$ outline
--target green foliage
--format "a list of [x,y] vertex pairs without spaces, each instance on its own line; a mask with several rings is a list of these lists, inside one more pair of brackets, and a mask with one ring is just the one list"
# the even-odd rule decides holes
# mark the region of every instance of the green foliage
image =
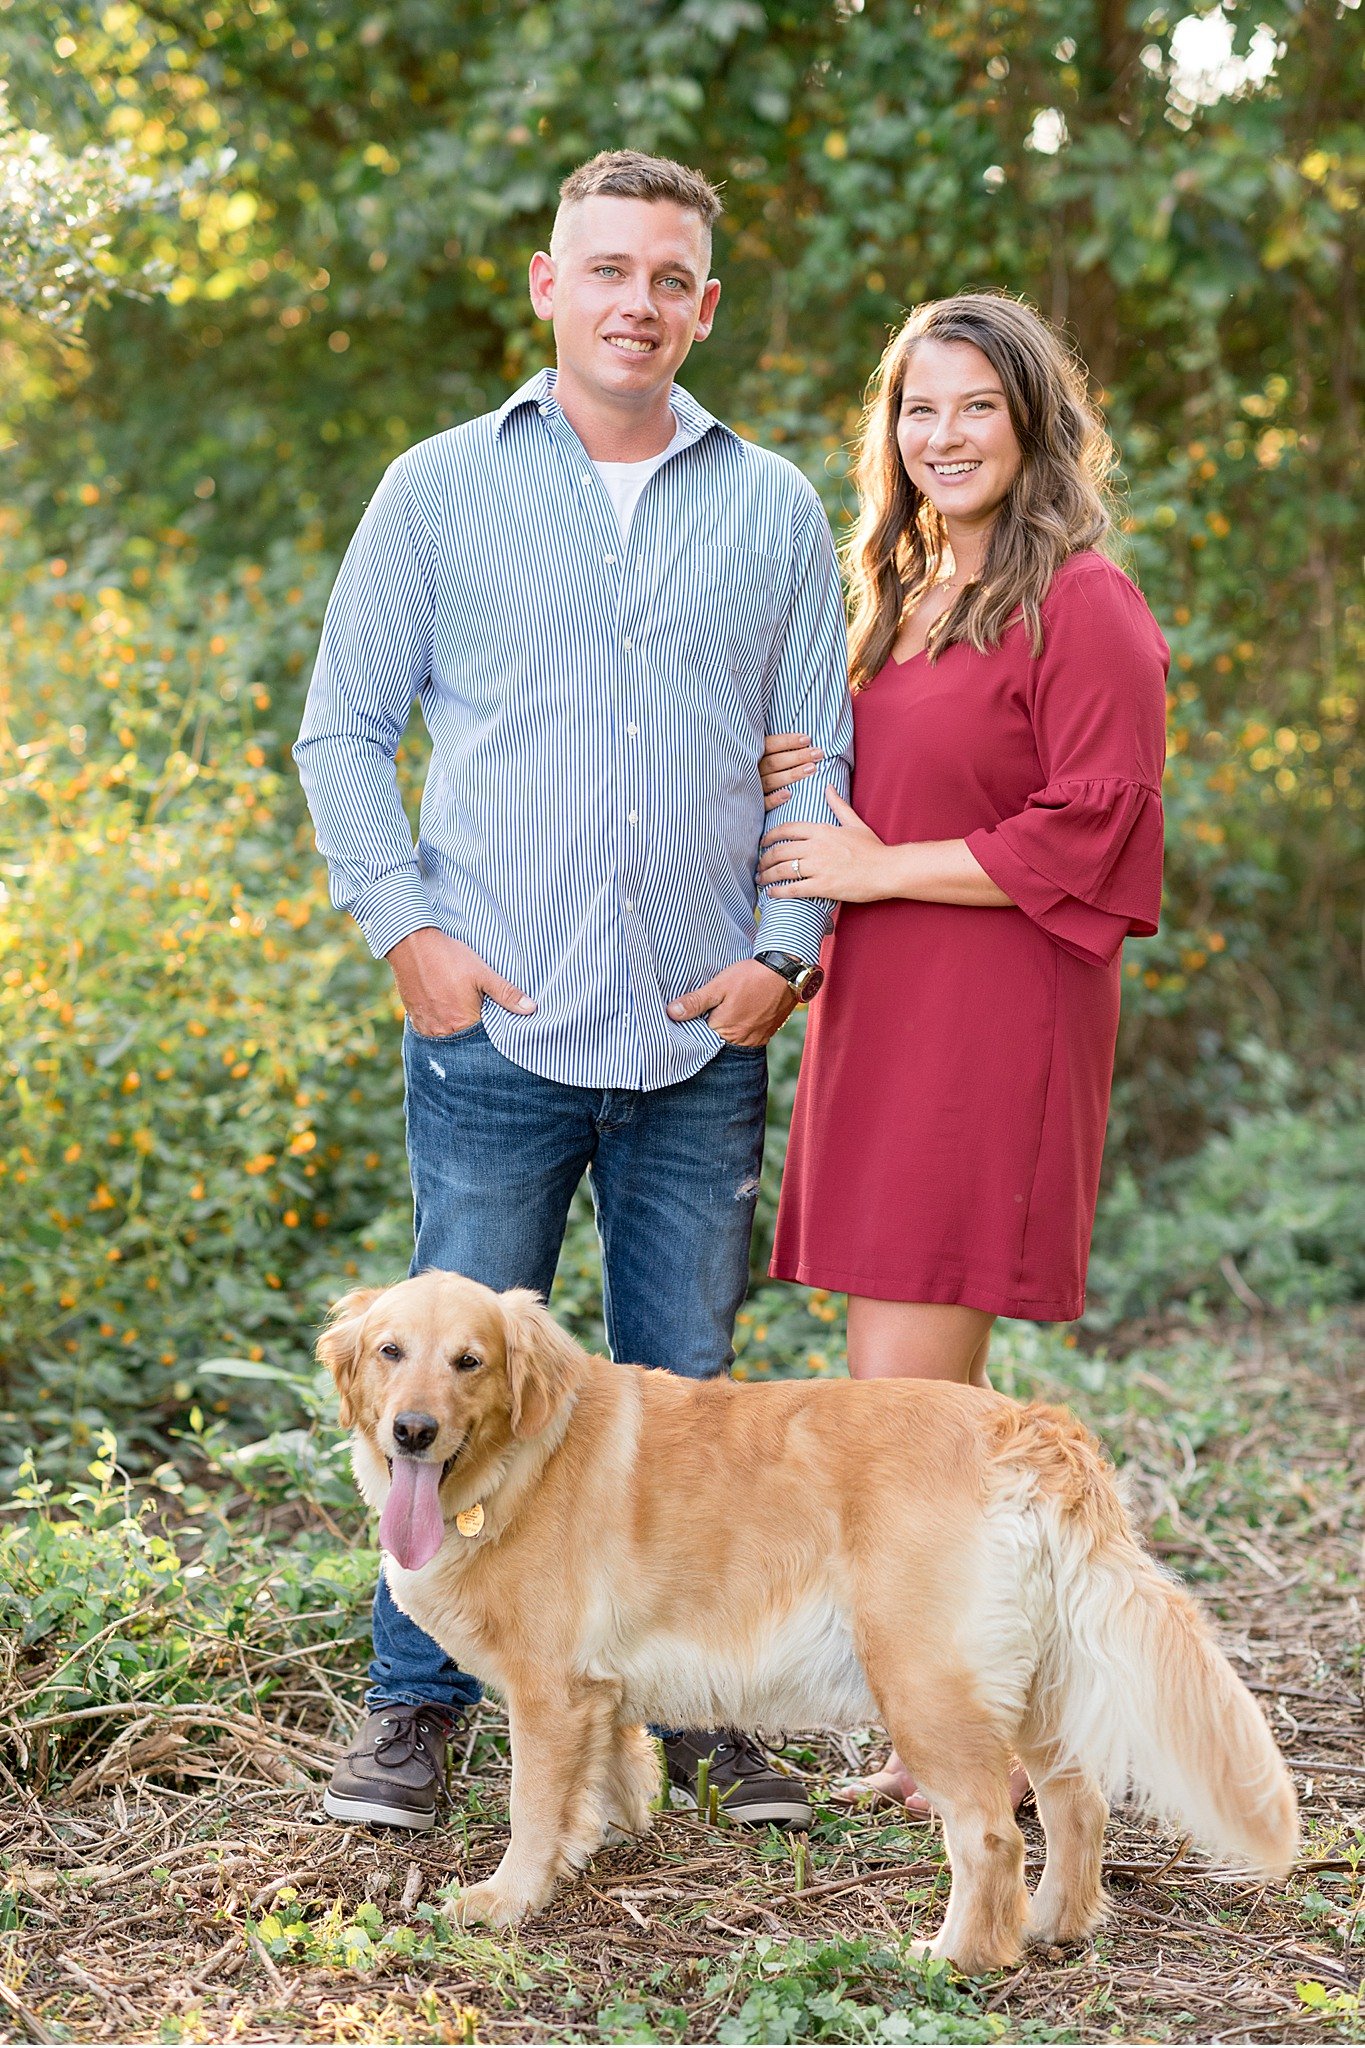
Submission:
[[444,1920],[436,1906],[416,1907],[417,1928],[404,1924],[386,1925],[378,1907],[369,1901],[352,1910],[340,1899],[312,1916],[295,1888],[288,1885],[275,1894],[274,1909],[258,1921],[248,1921],[248,1939],[254,1939],[273,1959],[334,1970],[350,1970],[368,1974],[388,1964],[406,1961],[450,1964],[484,1960],[480,1954],[495,1944],[467,1936]]
[[[937,2043],[996,2041],[1005,2033],[1005,2021],[982,2011],[978,1997],[940,1964],[924,1964],[906,1941],[890,1944],[863,1937],[816,1943],[758,1938],[745,1959],[753,1985],[736,2015],[720,2023],[715,2038],[724,2043],[791,2043],[809,2041]],[[709,1994],[725,1981],[722,1977],[706,1987]]]
[[1282,1106],[1236,1117],[1229,1132],[1212,1137],[1199,1153],[1140,1181],[1131,1170],[1123,1171],[1101,1207],[1090,1270],[1091,1324],[1102,1327],[1182,1302],[1222,1309],[1237,1301],[1282,1309],[1312,1308],[1365,1297],[1365,1071],[1348,1067],[1307,1107]]
[[[134,1465],[155,1463],[196,1405],[238,1437],[294,1428],[316,1323],[345,1284],[398,1274],[408,1255],[394,1007],[384,972],[331,910],[287,752],[335,556],[386,459],[414,440],[496,402],[548,353],[521,286],[527,255],[546,238],[557,179],[591,150],[624,142],[679,154],[725,180],[721,321],[687,371],[704,401],[804,464],[838,518],[849,509],[844,459],[865,377],[907,303],[968,285],[1024,291],[1076,335],[1121,441],[1128,495],[1124,542],[1173,646],[1167,907],[1159,937],[1132,948],[1092,1296],[1100,1321],[1227,1293],[1229,1266],[1270,1303],[1324,1303],[1361,1289],[1348,1219],[1362,1182],[1353,1086],[1320,1111],[1310,1098],[1359,1031],[1365,630],[1357,291],[1364,150],[1358,95],[1365,15],[1280,1],[1228,13],[1240,54],[1260,21],[1281,47],[1271,79],[1205,92],[1175,64],[1176,9],[842,7],[707,0],[668,10],[601,0],[374,10],[347,0],[37,1],[0,12],[11,105],[0,238],[27,285],[0,316],[0,421],[10,500],[0,511],[0,1164],[9,1226],[0,1247],[0,1443],[79,1463],[111,1419]],[[772,1132],[739,1365],[756,1373],[838,1369],[832,1304],[761,1282],[799,1038],[790,1029],[775,1052]],[[561,1266],[556,1303],[588,1341],[601,1341],[596,1248],[580,1204]],[[201,1370],[224,1355],[283,1374],[254,1382]],[[1289,1090],[1266,1076],[1285,1058],[1305,1080]]]
[[[393,1003],[326,908],[325,885],[298,822],[295,786],[282,775],[282,738],[270,715],[274,690],[301,664],[314,620],[293,624],[319,579],[313,554],[267,572],[251,567],[205,606],[170,547],[116,566],[7,560],[7,658],[0,719],[23,704],[26,738],[14,753],[0,823],[9,864],[0,905],[0,994],[5,1112],[0,1154],[9,1225],[0,1249],[0,1363],[12,1401],[32,1404],[79,1449],[107,1417],[118,1416],[131,1449],[144,1458],[195,1395],[194,1361],[225,1352],[300,1366],[327,1304],[369,1259],[374,1219],[403,1181]],[[232,1390],[219,1383],[206,1391],[220,1405]],[[69,696],[63,670],[81,677]]]
[[141,1662],[134,1619],[168,1603],[168,1596],[179,1589],[180,1563],[172,1543],[148,1529],[147,1503],[135,1511],[130,1490],[115,1465],[116,1443],[111,1432],[101,1432],[97,1456],[86,1469],[95,1489],[76,1487],[44,1507],[52,1485],[40,1479],[30,1459],[22,1463],[14,1498],[20,1522],[0,1533],[0,1570],[4,1575],[4,1624],[27,1649],[55,1633],[74,1642],[83,1641],[98,1628],[103,1638],[94,1683],[119,1685]]
[[[253,1486],[250,1462],[218,1471],[215,1492],[187,1485],[171,1465],[157,1471],[155,1487],[134,1486],[117,1461],[116,1439],[105,1430],[81,1482],[58,1489],[26,1459],[0,1521],[0,1632],[13,1647],[9,1678],[22,1682],[22,1717],[7,1730],[22,1771],[44,1779],[65,1769],[92,1737],[105,1739],[122,1724],[104,1713],[145,1704],[148,1710],[189,1709],[210,1730],[223,1709],[255,1714],[282,1682],[289,1659],[310,1646],[328,1650],[357,1639],[374,1585],[377,1556],[367,1549],[346,1550],[322,1527],[296,1539],[286,1551],[226,1517],[224,1479],[233,1478],[253,1509],[269,1499],[269,1488]],[[32,1734],[47,1716],[61,1732]],[[345,1511],[357,1521],[353,1488]]]
[[[1004,2034],[1004,2021],[983,2013],[978,1995],[941,1964],[925,1964],[907,1940],[891,1944],[865,1938],[779,1942],[765,1936],[744,1944],[692,1990],[704,2006],[731,2014],[719,2021],[713,2038],[723,2043],[825,2041],[914,2043],[995,2042]],[[520,1943],[467,1933],[448,1923],[437,1906],[418,1906],[411,1923],[386,1923],[378,1906],[368,1902],[353,1908],[340,1898],[321,1908],[308,1904],[291,1885],[277,1893],[272,1911],[249,1923],[247,1938],[278,1963],[372,1976],[409,1965],[434,1965],[470,1977],[532,1989],[554,1971],[555,1957],[520,1957]],[[635,1987],[623,1988],[598,2011],[592,2027],[565,2029],[571,2036],[637,2042],[676,2040],[689,2025],[688,2003],[680,2002],[676,1963],[656,1969]],[[583,2002],[576,1993],[569,2010]]]
[[1344,2039],[1359,2040],[1365,2028],[1365,2000],[1360,1992],[1334,1988],[1330,1990],[1318,1980],[1304,1980],[1296,1983],[1295,1990],[1301,2005],[1308,2012],[1338,2026]]
[[227,0],[209,10],[42,2],[0,22],[21,113],[70,149],[116,146],[149,175],[196,172],[173,214],[124,220],[116,259],[173,265],[167,302],[113,305],[92,327],[81,363],[51,363],[31,339],[13,353],[28,397],[15,416],[15,471],[51,545],[73,553],[92,535],[178,526],[218,562],[241,562],[320,518],[330,560],[385,460],[408,442],[495,402],[547,352],[520,282],[564,171],[594,148],[622,141],[679,152],[726,180],[718,249],[725,294],[719,328],[688,368],[704,399],[795,456],[846,510],[843,450],[886,329],[908,302],[968,284],[1023,290],[1076,333],[1121,437],[1130,497],[1127,545],[1173,645],[1170,887],[1162,936],[1133,955],[1115,1134],[1135,1154],[1186,1152],[1242,1098],[1238,1045],[1251,1035],[1318,1059],[1359,1020],[1358,898],[1362,812],[1359,671],[1365,652],[1361,507],[1351,482],[1362,444],[1356,303],[1362,155],[1357,87],[1365,32],[1359,12],[1274,4],[1229,18],[1241,54],[1258,22],[1280,47],[1270,81],[1205,90],[1177,68],[1174,10],[1076,9],[1048,0],[1019,8],[857,9],[710,0],[663,13],[615,0],[379,13],[304,0]]
[[186,188],[185,175],[160,180],[131,176],[120,152],[88,144],[76,158],[65,157],[46,136],[20,128],[9,114],[5,81],[0,79],[0,283],[11,306],[66,339],[75,337],[92,305],[107,305],[114,289],[139,297],[171,282],[169,264],[152,262],[130,276],[119,263],[113,230],[120,213],[145,213]]

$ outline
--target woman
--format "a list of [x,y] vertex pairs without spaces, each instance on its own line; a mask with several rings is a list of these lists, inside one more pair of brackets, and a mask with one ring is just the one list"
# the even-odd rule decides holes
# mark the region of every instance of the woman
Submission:
[[[1122,938],[1156,930],[1161,881],[1166,646],[1138,590],[1103,553],[1112,447],[1086,396],[1084,373],[1037,314],[1008,297],[971,293],[922,307],[889,345],[874,385],[857,467],[862,511],[850,550],[856,770],[851,805],[829,792],[839,825],[787,824],[766,835],[758,879],[778,897],[832,898],[840,904],[802,1064],[771,1269],[773,1274],[848,1294],[848,1357],[853,1376],[918,1375],[984,1386],[991,1328],[997,1315],[1063,1322],[1081,1314],[1117,1031]],[[777,735],[764,756],[768,804],[818,762],[802,735]],[[857,1789],[918,1803],[913,1779],[895,1755]]]

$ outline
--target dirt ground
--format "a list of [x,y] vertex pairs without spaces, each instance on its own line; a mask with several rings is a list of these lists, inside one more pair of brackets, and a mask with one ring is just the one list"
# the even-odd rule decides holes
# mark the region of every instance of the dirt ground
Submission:
[[[910,1969],[897,1943],[936,1926],[946,1889],[939,1836],[884,1813],[821,1814],[808,1846],[663,1814],[651,1839],[606,1853],[517,1939],[458,1935],[434,1911],[444,1883],[492,1867],[503,1838],[508,1767],[501,1715],[486,1707],[456,1747],[448,1812],[425,1839],[336,1826],[320,1818],[320,1778],[341,1728],[334,1671],[308,1666],[271,1721],[228,1716],[212,1729],[179,1712],[132,1721],[66,1789],[35,1798],[6,1767],[0,1826],[0,2041],[798,2040],[1285,2040],[1311,2031],[1335,2039],[1365,2038],[1365,1739],[1358,1598],[1361,1324],[1357,1319],[1287,1351],[1257,1328],[1227,1347],[1220,1434],[1196,1456],[1180,1420],[1196,1368],[1173,1342],[1169,1379],[1143,1353],[1147,1406],[1091,1414],[1128,1470],[1129,1495],[1161,1551],[1214,1606],[1225,1646],[1264,1705],[1293,1770],[1305,1818],[1304,1864],[1289,1884],[1267,1888],[1214,1870],[1151,1827],[1117,1814],[1107,1842],[1113,1915],[1093,1945],[1033,1955],[1023,1967],[976,1986]],[[787,1756],[817,1772],[817,1790],[876,1747],[866,1738],[791,1745]],[[1038,1826],[1024,1816],[1031,1866],[1041,1858]]]

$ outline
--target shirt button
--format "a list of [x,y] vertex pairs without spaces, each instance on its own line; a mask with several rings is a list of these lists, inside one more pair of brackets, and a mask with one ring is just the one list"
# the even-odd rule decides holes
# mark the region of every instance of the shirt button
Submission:
[[627,913],[634,914],[636,907],[635,902],[627,898],[624,903],[624,908]]
[[626,730],[628,737],[634,739],[638,737],[638,726],[633,721],[627,724]]
[[607,566],[614,566],[618,560],[616,554],[608,554],[604,557],[604,561]]
[[638,825],[638,812],[632,809],[628,814],[628,822],[633,826]]
[[622,640],[622,646],[624,651],[632,651],[635,643],[632,638],[627,637]]

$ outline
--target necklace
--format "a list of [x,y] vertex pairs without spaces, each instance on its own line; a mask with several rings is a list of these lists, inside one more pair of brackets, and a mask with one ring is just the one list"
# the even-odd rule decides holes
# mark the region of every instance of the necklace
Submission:
[[901,628],[921,610],[926,598],[931,594],[942,594],[947,600],[935,614],[929,628],[930,633],[952,606],[952,602],[959,589],[972,581],[971,577],[959,578],[959,572],[955,569],[950,575],[939,577],[921,593],[919,599],[902,614]]

